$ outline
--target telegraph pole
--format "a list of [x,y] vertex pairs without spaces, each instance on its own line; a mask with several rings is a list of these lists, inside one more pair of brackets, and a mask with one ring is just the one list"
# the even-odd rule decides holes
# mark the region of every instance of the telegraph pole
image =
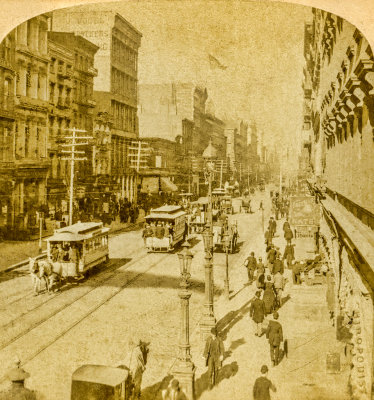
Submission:
[[64,147],[68,147],[68,150],[62,150],[62,153],[66,153],[71,157],[62,157],[62,160],[70,161],[70,182],[69,205],[69,225],[73,225],[73,209],[74,187],[75,161],[82,161],[87,160],[87,157],[77,157],[76,154],[85,154],[85,152],[80,150],[75,149],[77,146],[81,146],[88,145],[88,142],[80,142],[80,140],[88,140],[93,138],[89,136],[77,136],[76,133],[86,133],[86,130],[81,130],[75,128],[71,129],[64,129],[73,133],[71,135],[64,138],[72,142],[61,145]]

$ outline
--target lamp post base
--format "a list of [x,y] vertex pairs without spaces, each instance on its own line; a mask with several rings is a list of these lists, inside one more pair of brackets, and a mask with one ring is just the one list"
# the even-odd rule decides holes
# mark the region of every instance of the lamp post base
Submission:
[[185,394],[188,400],[195,400],[195,389],[194,385],[196,368],[192,362],[177,360],[172,372],[174,378],[178,380],[181,388]]
[[211,333],[211,329],[216,326],[216,320],[214,316],[205,316],[201,322],[200,323],[200,335],[204,342]]

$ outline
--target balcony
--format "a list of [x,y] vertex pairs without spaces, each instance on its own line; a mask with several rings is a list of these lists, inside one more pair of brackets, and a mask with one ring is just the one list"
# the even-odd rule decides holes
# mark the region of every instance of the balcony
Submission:
[[4,58],[0,57],[0,67],[13,71],[14,71],[14,65],[12,65],[12,63]]
[[96,77],[98,74],[98,69],[97,69],[93,67],[88,67],[87,72],[90,75],[94,77]]
[[96,105],[96,101],[91,99],[87,99],[86,102],[87,105],[94,108]]
[[17,96],[19,100],[19,103],[20,107],[37,111],[41,111],[44,112],[48,110],[49,105],[48,101],[33,98],[26,96]]

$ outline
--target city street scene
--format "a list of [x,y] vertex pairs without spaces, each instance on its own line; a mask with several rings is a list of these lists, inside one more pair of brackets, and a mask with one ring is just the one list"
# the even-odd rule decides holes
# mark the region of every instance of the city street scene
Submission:
[[286,3],[255,1],[186,2],[154,1],[87,4],[43,13],[19,24],[2,39],[0,49],[0,399],[70,400],[374,400],[374,309],[374,55],[368,39],[347,20],[321,9]]

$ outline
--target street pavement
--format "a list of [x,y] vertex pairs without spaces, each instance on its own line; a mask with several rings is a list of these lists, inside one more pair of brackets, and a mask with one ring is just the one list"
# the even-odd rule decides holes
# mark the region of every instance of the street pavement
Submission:
[[[131,339],[140,339],[151,342],[149,360],[143,378],[142,399],[152,400],[161,398],[161,390],[167,386],[178,351],[180,308],[178,295],[179,269],[177,254],[147,254],[144,249],[141,233],[137,231],[120,234],[110,239],[110,252],[111,262],[105,270],[78,286],[73,286],[59,294],[32,297],[30,279],[26,274],[13,275],[0,283],[0,377],[5,373],[15,355],[19,356],[26,370],[32,374],[26,385],[36,390],[40,399],[62,400],[69,398],[72,372],[81,365],[87,363],[115,365],[128,353]],[[207,391],[206,370],[202,354],[204,344],[201,340],[198,325],[203,312],[204,290],[203,244],[199,235],[191,239],[193,252],[190,307],[191,349],[193,361],[196,365],[196,392],[199,399],[251,399],[252,386],[262,364],[271,365],[268,345],[264,336],[256,338],[249,315],[249,303],[255,292],[254,285],[247,286],[247,273],[243,263],[251,250],[264,258],[265,254],[261,216],[257,208],[261,197],[265,199],[265,222],[269,216],[270,205],[268,193],[259,193],[253,200],[254,214],[235,214],[229,218],[238,221],[240,252],[229,256],[230,268],[230,301],[226,300],[223,291],[225,271],[225,254],[214,253],[214,280],[216,287],[215,313],[226,350],[221,382],[211,391]],[[346,399],[346,373],[326,375],[326,351],[340,351],[334,339],[334,329],[329,325],[324,287],[293,286],[287,270],[289,281],[286,289],[289,299],[280,310],[280,320],[284,328],[284,335],[290,342],[289,358],[283,360],[279,366],[271,368],[269,376],[278,388],[275,399]],[[283,237],[274,239],[283,250]],[[238,200],[235,205],[238,210]]]

